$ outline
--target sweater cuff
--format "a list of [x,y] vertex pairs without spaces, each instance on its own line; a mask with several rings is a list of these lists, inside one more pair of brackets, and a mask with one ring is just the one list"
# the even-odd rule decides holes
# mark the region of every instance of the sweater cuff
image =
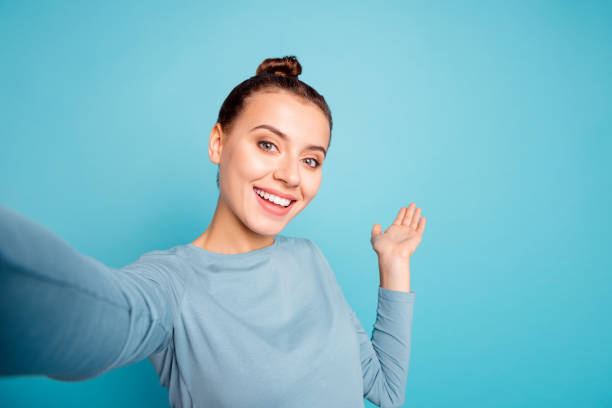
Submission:
[[382,298],[386,300],[401,302],[410,303],[414,303],[415,299],[415,292],[413,291],[408,292],[400,291],[393,290],[385,288],[379,286],[378,294],[379,298]]

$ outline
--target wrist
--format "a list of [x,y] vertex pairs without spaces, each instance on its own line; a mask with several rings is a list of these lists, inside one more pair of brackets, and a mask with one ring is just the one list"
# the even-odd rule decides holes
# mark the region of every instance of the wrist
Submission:
[[380,287],[387,289],[406,292],[410,292],[410,268],[409,259],[399,259],[395,258],[391,259],[379,259]]

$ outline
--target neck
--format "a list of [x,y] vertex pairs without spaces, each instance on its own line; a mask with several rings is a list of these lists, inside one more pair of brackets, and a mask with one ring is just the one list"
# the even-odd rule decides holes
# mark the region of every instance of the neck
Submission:
[[192,242],[195,245],[207,250],[218,253],[227,254],[235,254],[248,252],[269,246],[274,243],[274,237],[259,234],[251,230],[240,220],[219,195],[216,209],[212,220],[205,232]]

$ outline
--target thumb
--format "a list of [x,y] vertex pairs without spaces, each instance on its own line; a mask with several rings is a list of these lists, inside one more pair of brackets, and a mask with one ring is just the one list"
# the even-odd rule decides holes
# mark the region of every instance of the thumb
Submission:
[[382,229],[382,227],[377,223],[375,223],[372,229],[372,236],[379,235],[381,233]]

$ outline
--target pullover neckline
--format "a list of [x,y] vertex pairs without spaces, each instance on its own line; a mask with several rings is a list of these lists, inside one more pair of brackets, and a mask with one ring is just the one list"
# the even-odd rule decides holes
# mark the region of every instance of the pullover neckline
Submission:
[[185,247],[190,249],[195,253],[202,255],[211,260],[230,262],[233,261],[239,261],[248,259],[250,260],[268,256],[272,252],[278,247],[280,241],[284,239],[284,236],[279,235],[275,235],[273,244],[254,250],[246,252],[234,254],[227,254],[210,251],[191,243],[186,244]]

